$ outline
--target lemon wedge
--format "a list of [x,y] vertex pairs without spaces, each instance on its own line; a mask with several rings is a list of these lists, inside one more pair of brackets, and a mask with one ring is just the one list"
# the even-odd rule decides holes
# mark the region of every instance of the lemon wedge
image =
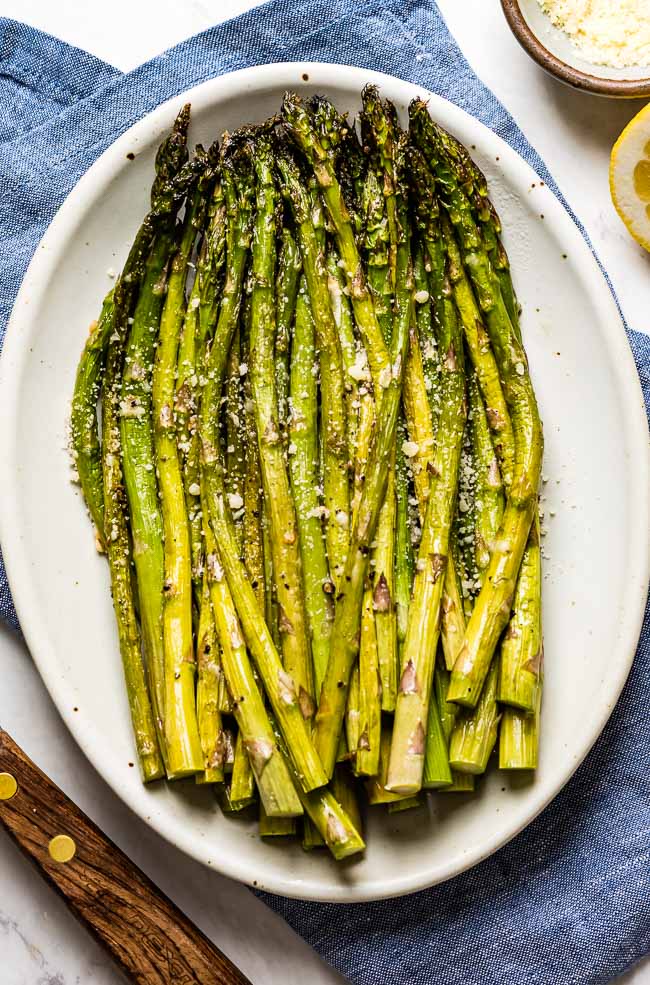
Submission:
[[650,103],[632,119],[615,143],[611,154],[609,178],[611,196],[616,209],[631,235],[641,246],[650,252]]

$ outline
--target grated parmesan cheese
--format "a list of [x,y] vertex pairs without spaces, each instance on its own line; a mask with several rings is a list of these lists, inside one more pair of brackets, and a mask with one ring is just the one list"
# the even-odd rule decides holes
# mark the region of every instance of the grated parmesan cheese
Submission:
[[552,0],[538,0],[539,4],[555,26],[566,33],[584,58],[593,63],[618,68],[650,65],[650,0]]

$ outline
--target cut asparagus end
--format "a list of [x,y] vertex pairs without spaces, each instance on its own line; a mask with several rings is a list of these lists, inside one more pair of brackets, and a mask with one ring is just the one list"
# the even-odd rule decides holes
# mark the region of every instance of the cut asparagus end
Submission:
[[441,718],[437,697],[432,695],[430,703],[426,742],[423,778],[423,787],[430,789],[442,788],[451,785],[453,780],[448,757],[447,739]]
[[424,806],[425,801],[421,794],[410,797],[406,797],[402,799],[389,803],[388,808],[389,815],[390,814],[400,813],[404,811],[410,810]]
[[295,836],[297,829],[297,823],[295,818],[270,817],[264,809],[263,805],[260,805],[259,820],[259,833],[261,838],[285,838]]
[[510,707],[504,709],[500,729],[499,754],[499,768],[506,770],[537,770],[538,762],[539,728],[539,715],[541,704],[541,693],[543,688],[539,685],[536,700],[536,709],[534,713],[525,713]]
[[500,716],[496,700],[497,669],[496,662],[493,661],[479,701],[475,709],[469,712],[463,712],[459,715],[450,739],[449,752],[449,761],[454,770],[462,773],[482,774],[485,770],[496,741]]

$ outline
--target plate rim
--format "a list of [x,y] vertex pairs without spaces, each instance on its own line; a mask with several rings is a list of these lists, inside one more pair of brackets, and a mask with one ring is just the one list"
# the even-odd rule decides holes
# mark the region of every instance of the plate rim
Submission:
[[[160,817],[148,818],[121,788],[119,775],[101,763],[101,751],[93,743],[93,733],[72,713],[66,684],[57,680],[56,661],[49,659],[47,634],[31,598],[28,557],[21,549],[19,531],[12,522],[17,493],[12,477],[17,459],[14,426],[0,429],[0,460],[6,464],[0,472],[0,535],[7,574],[23,634],[38,671],[62,719],[90,763],[122,801],[163,838],[209,868],[255,887],[293,898],[343,903],[371,901],[413,893],[447,880],[481,862],[519,834],[559,794],[599,737],[615,706],[631,668],[641,628],[650,573],[650,554],[644,547],[650,538],[650,448],[641,386],[615,299],[595,256],[572,218],[549,188],[547,219],[583,245],[571,256],[592,283],[612,317],[602,318],[602,334],[626,424],[626,435],[637,461],[631,509],[646,531],[638,530],[627,546],[631,576],[624,621],[616,640],[616,673],[605,696],[590,719],[576,756],[540,794],[523,822],[467,851],[453,870],[436,872],[423,866],[421,877],[394,878],[382,889],[323,882],[318,876],[313,879],[292,879],[276,872],[261,881],[242,853],[209,861],[190,835],[180,831],[178,822]],[[203,82],[167,100],[132,125],[109,146],[80,179],[61,206],[38,245],[24,277],[8,323],[0,361],[0,416],[6,421],[14,421],[28,347],[24,342],[33,324],[25,297],[40,293],[60,258],[56,245],[65,240],[68,226],[73,225],[77,204],[93,198],[93,189],[125,167],[123,150],[142,134],[146,140],[166,129],[180,105],[188,101],[200,109],[224,98],[245,80],[255,87],[292,85],[306,72],[311,84],[327,87],[326,77],[359,90],[370,80],[383,87],[399,86],[407,96],[424,95],[432,105],[445,106],[445,115],[458,116],[479,130],[483,148],[497,147],[504,165],[522,169],[536,182],[541,179],[513,147],[466,111],[421,86],[384,73],[328,62],[282,62],[248,67]]]

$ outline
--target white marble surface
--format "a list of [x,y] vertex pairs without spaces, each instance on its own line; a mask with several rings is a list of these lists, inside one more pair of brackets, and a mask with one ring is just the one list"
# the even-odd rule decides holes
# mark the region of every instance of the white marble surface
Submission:
[[[150,831],[111,793],[74,745],[51,703],[24,647],[8,632],[0,628],[0,655],[4,681],[0,693],[0,722],[52,778],[241,966],[254,985],[333,985],[344,982],[293,933],[245,889],[192,863]],[[540,73],[510,36],[496,0],[439,0],[439,5],[474,68],[511,111],[547,163],[587,229],[612,278],[630,325],[642,331],[650,331],[650,258],[630,240],[614,212],[607,188],[608,154],[614,139],[640,105],[606,101],[572,92]],[[0,980],[3,985],[112,985],[121,979],[104,955],[2,834],[0,838]],[[31,23],[128,70],[185,37],[254,5],[248,0],[112,0],[109,11],[85,0],[2,0],[2,14]],[[625,985],[650,985],[650,964],[646,962],[624,977]]]

